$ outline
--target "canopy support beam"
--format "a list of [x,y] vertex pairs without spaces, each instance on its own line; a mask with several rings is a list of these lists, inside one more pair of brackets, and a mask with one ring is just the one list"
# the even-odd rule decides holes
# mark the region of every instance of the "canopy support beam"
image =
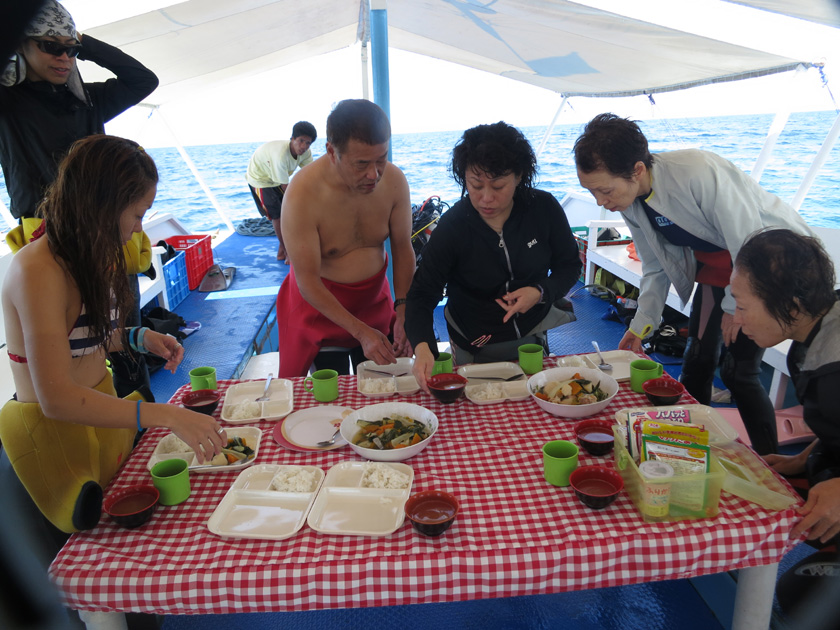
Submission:
[[152,108],[153,113],[157,113],[159,118],[172,137],[175,147],[219,215],[232,234],[235,230],[233,224],[219,203],[216,197],[209,187],[183,146],[180,140],[168,122],[159,105],[147,105],[142,103],[138,106],[148,107]]
[[535,153],[537,160],[538,160],[547,143],[548,140],[553,131],[562,110],[568,100],[568,96],[563,96],[561,103],[555,113],[553,118],[546,131]]
[[798,211],[820,170],[828,158],[831,151],[840,133],[840,114],[838,114],[834,122],[816,156],[792,200],[789,204]]
[[[788,121],[792,108],[792,100],[789,95],[794,92],[796,86],[791,84],[791,88],[788,92],[788,96],[782,100],[782,103],[771,125],[762,148],[751,171],[750,176],[758,183],[768,163],[780,135],[784,129]],[[806,69],[803,65],[799,65],[791,78],[791,83],[799,83],[799,79],[805,74]]]

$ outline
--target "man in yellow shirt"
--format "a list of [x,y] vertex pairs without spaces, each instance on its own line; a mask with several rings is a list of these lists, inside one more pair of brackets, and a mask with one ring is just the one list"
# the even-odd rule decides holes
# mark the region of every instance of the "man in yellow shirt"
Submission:
[[292,137],[288,140],[270,141],[260,146],[251,157],[246,174],[246,179],[259,212],[271,220],[279,242],[277,260],[286,261],[286,251],[281,229],[281,209],[283,197],[293,172],[299,167],[303,167],[313,161],[310,146],[317,136],[315,128],[310,122],[300,121],[293,126]]

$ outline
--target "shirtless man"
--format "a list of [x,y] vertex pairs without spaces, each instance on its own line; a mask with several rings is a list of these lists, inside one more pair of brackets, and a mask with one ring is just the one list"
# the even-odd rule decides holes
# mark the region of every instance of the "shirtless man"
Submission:
[[[378,364],[394,363],[397,356],[410,356],[411,349],[404,332],[405,297],[414,273],[415,257],[410,240],[411,212],[408,182],[400,169],[388,162],[390,123],[380,107],[366,100],[346,100],[339,103],[327,119],[326,154],[301,170],[288,186],[283,202],[282,229],[293,268],[278,293],[277,307],[280,359],[279,377],[305,375],[322,346],[351,347],[354,364],[366,357]],[[387,259],[384,243],[390,236],[396,300],[392,300],[386,275]],[[349,373],[345,364],[339,372]]]

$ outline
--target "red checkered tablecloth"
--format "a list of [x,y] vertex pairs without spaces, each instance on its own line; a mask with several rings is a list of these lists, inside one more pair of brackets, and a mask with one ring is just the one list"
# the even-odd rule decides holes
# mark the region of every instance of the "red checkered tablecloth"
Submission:
[[[440,489],[457,495],[462,509],[453,526],[439,538],[427,538],[414,531],[408,521],[392,535],[381,537],[338,536],[319,533],[305,526],[293,537],[279,541],[225,539],[208,532],[207,521],[239,473],[235,471],[191,475],[192,495],[184,504],[159,508],[149,523],[136,530],[120,529],[105,516],[95,529],[73,535],[51,566],[50,573],[71,608],[95,611],[133,611],[163,614],[196,614],[309,610],[453,601],[549,593],[689,577],[778,562],[790,545],[788,534],[797,518],[793,508],[776,513],[723,492],[720,515],[711,519],[652,524],[644,522],[625,492],[605,510],[595,511],[580,505],[571,488],[556,488],[543,481],[541,446],[551,439],[573,439],[573,422],[547,415],[531,400],[478,406],[465,399],[445,406],[421,391],[403,399],[427,407],[439,416],[441,427],[429,447],[407,462],[415,471],[413,491]],[[313,453],[290,452],[272,440],[273,421],[255,424],[264,431],[257,462],[314,465],[326,471],[338,462],[360,459],[349,448]],[[149,430],[106,492],[149,479],[146,462],[166,429]],[[393,399],[364,397],[357,390],[355,377],[340,377],[340,397],[333,404],[356,408]],[[601,417],[610,418],[621,408],[648,404],[625,384]],[[293,379],[295,411],[319,404],[302,387],[303,379]],[[581,451],[580,465],[613,460],[593,457]],[[185,385],[169,401],[176,405],[189,387]],[[223,391],[233,382],[221,381],[218,387]]]

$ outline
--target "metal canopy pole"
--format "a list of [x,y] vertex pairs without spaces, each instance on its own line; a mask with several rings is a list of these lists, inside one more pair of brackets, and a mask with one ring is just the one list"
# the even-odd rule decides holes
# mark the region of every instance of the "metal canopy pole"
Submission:
[[390,111],[389,63],[388,48],[387,0],[371,0],[371,31],[373,84],[374,102],[382,108],[390,120],[391,116]]
[[159,105],[146,105],[142,103],[139,105],[152,108],[153,113],[157,113],[160,119],[170,134],[175,144],[175,147],[203,190],[229,230],[232,234],[235,230],[231,221],[218,202],[215,196],[203,178],[192,160],[181,143],[178,137],[166,119]]
[[840,114],[838,114],[827,136],[814,159],[809,169],[792,200],[790,204],[794,209],[799,210],[818,173],[827,159],[840,133]]
[[[374,102],[381,107],[390,121],[390,101],[388,41],[387,0],[371,0],[370,5],[371,9],[370,13],[372,57],[372,67]],[[386,274],[393,294],[394,289],[393,272],[393,259],[391,248],[390,238],[387,238],[384,244],[388,259],[388,267]],[[389,143],[388,154],[388,162],[392,161],[392,143]]]
[[[782,104],[773,121],[767,135],[763,146],[750,173],[751,178],[757,182],[759,182],[774,149],[781,133],[787,124],[792,108],[791,97],[783,99]],[[799,65],[791,81],[792,83],[805,74],[806,69],[803,65]],[[793,93],[796,85],[791,85],[792,89],[788,93]]]
[[568,96],[563,96],[561,103],[556,112],[541,141],[535,153],[537,160],[539,160],[539,158],[546,145],[549,138],[552,133],[561,112],[563,108],[568,100]]

